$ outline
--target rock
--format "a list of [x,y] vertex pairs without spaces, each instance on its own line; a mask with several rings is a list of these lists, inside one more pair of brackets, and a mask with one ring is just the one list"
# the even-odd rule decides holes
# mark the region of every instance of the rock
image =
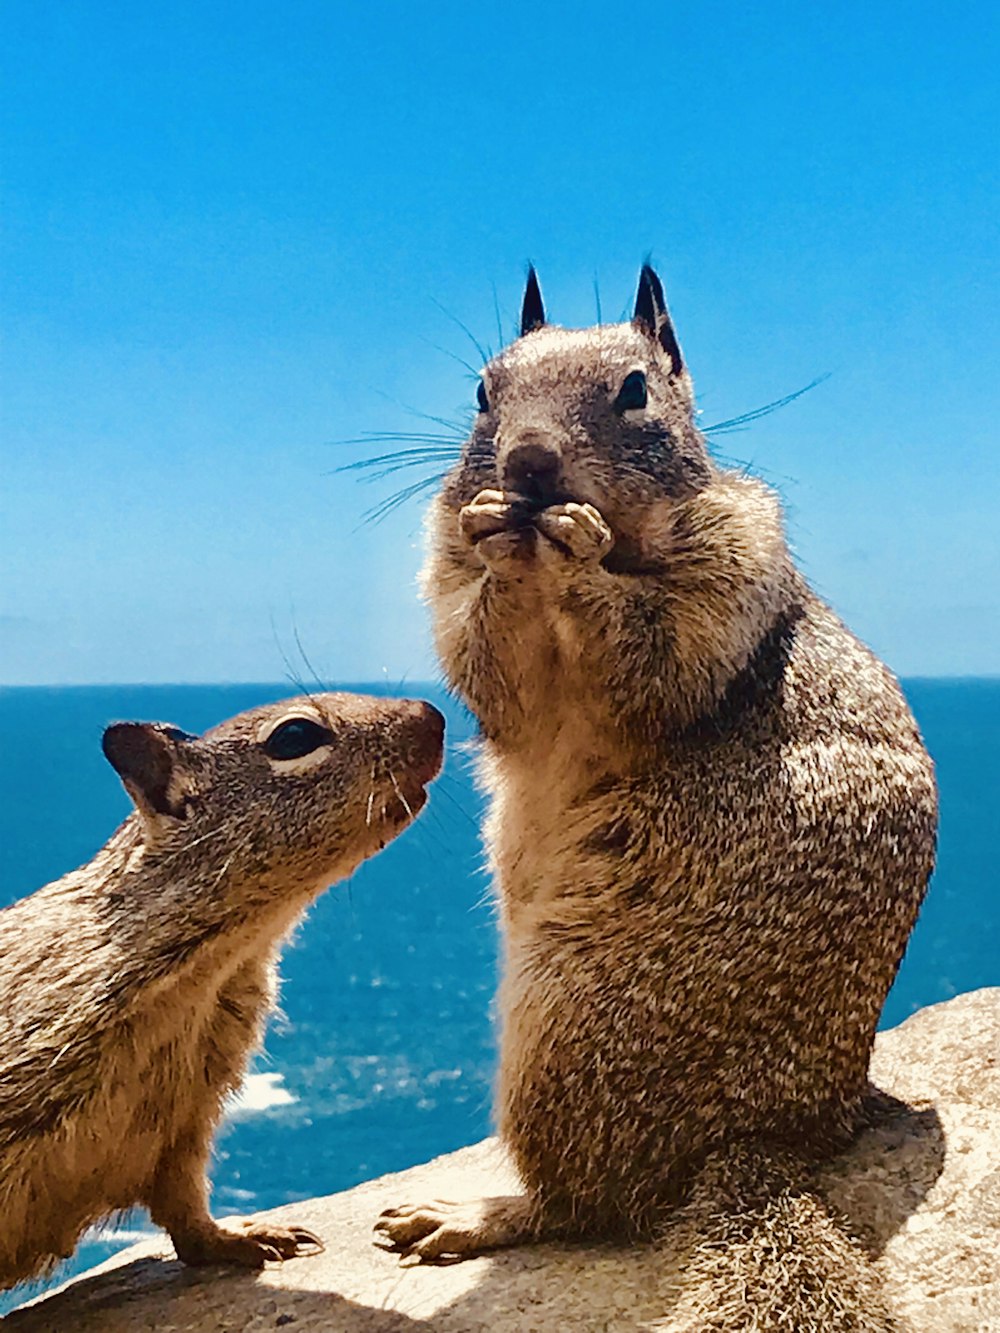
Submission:
[[[133,1246],[94,1270],[7,1316],[11,1333],[259,1332],[278,1329],[348,1333],[543,1333],[547,1330],[616,1333],[655,1326],[667,1333],[679,1271],[666,1248],[538,1245],[440,1267],[400,1267],[395,1256],[372,1245],[372,1223],[382,1208],[403,1201],[513,1192],[517,1184],[494,1139],[418,1167],[373,1181],[341,1194],[276,1209],[265,1216],[306,1226],[326,1238],[325,1253],[271,1267],[261,1274],[186,1269],[175,1260],[165,1238]],[[1000,1333],[1000,992],[1000,988],[970,993],[919,1012],[897,1028],[879,1035],[872,1065],[873,1080],[901,1102],[819,1177],[820,1190],[870,1244],[902,1323],[914,1333]]]

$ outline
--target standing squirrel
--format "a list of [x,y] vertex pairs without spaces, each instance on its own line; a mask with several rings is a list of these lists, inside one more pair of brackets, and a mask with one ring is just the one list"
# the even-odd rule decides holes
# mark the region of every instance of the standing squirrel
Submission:
[[777,496],[759,480],[717,466],[696,426],[692,387],[654,270],[643,267],[632,322],[577,331],[548,326],[535,273],[529,273],[519,338],[484,367],[474,428],[431,510],[424,586],[447,679],[481,722],[483,775],[492,803],[485,830],[499,893],[504,952],[498,1129],[525,1185],[523,1196],[389,1210],[376,1225],[412,1261],[556,1237],[657,1238],[686,1222],[697,1234],[675,1318],[691,1329],[881,1330],[892,1326],[865,1253],[807,1189],[813,1164],[843,1149],[866,1121],[868,1060],[879,1015],[917,915],[933,865],[937,814],[933,768],[895,678],[810,590],[788,552]]
[[225,1231],[209,1215],[206,1170],[213,1133],[227,1095],[238,1088],[275,998],[277,948],[313,899],[401,831],[422,806],[442,758],[443,719],[428,703],[325,693],[246,711],[198,738],[162,724],[118,723],[106,729],[102,746],[137,808],[91,862],[0,913],[0,1289],[32,1277],[72,1251],[84,1229],[113,1213],[142,1203],[169,1233],[179,1258],[190,1264],[229,1263],[251,1267],[296,1254],[317,1239],[304,1229],[263,1224]]

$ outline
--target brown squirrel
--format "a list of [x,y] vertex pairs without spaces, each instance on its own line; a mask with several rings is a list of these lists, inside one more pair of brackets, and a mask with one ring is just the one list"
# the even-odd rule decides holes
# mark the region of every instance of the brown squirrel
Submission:
[[212,1134],[227,1095],[237,1089],[275,1000],[277,948],[313,899],[401,831],[426,802],[425,786],[440,768],[444,719],[428,703],[324,693],[243,712],[198,738],[163,724],[118,723],[105,730],[102,746],[137,808],[92,861],[0,913],[0,1288],[30,1278],[71,1253],[85,1227],[140,1203],[170,1235],[179,1258],[190,1264],[229,1263],[251,1267],[295,1255],[318,1239],[302,1228],[262,1224],[226,1231],[209,1215],[206,1170]]
[[376,1225],[412,1261],[555,1237],[696,1237],[675,1318],[698,1330],[891,1328],[864,1251],[807,1190],[812,1166],[847,1145],[866,1119],[868,1059],[878,1018],[914,923],[933,866],[937,815],[933,768],[895,678],[810,590],[788,552],[777,496],[761,481],[716,465],[695,422],[693,390],[655,271],[643,267],[632,322],[577,331],[548,326],[535,273],[529,273],[519,338],[484,367],[474,428],[431,510],[424,586],[445,675],[481,722],[483,778],[492,800],[486,831],[500,902],[504,952],[498,1129],[525,1185],[521,1197],[389,1210]]

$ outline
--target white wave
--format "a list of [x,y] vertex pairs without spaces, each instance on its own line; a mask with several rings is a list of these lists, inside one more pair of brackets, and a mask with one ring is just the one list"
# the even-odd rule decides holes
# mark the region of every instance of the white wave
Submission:
[[110,1229],[102,1229],[95,1227],[86,1233],[82,1239],[86,1243],[101,1244],[112,1246],[132,1244],[137,1242],[149,1240],[163,1235],[162,1232],[151,1228],[145,1229],[126,1227]]
[[282,1086],[284,1077],[280,1072],[269,1072],[248,1075],[239,1091],[226,1100],[226,1115],[236,1115],[259,1112],[281,1106],[293,1105],[298,1100],[288,1089]]

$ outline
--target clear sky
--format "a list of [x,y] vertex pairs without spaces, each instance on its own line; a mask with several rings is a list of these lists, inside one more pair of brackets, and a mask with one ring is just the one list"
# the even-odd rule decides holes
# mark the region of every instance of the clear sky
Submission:
[[476,352],[453,319],[496,347],[495,290],[506,337],[516,316],[527,259],[536,262],[552,319],[572,325],[594,321],[596,278],[606,319],[623,312],[646,253],[658,264],[709,425],[830,375],[801,401],[718,444],[774,481],[787,499],[791,537],[811,580],[900,674],[1000,673],[1000,493],[997,307],[998,25],[996,5],[640,3],[631,6],[342,2],[133,4],[7,0],[0,11],[3,159],[0,517],[0,681],[28,683],[280,679],[289,669],[307,676],[298,645],[325,680],[426,679],[436,672],[414,584],[422,537],[419,499],[374,526],[362,514],[410,474],[367,487],[334,469],[366,451],[338,442],[366,431],[433,430],[416,413],[459,417],[472,402]]

